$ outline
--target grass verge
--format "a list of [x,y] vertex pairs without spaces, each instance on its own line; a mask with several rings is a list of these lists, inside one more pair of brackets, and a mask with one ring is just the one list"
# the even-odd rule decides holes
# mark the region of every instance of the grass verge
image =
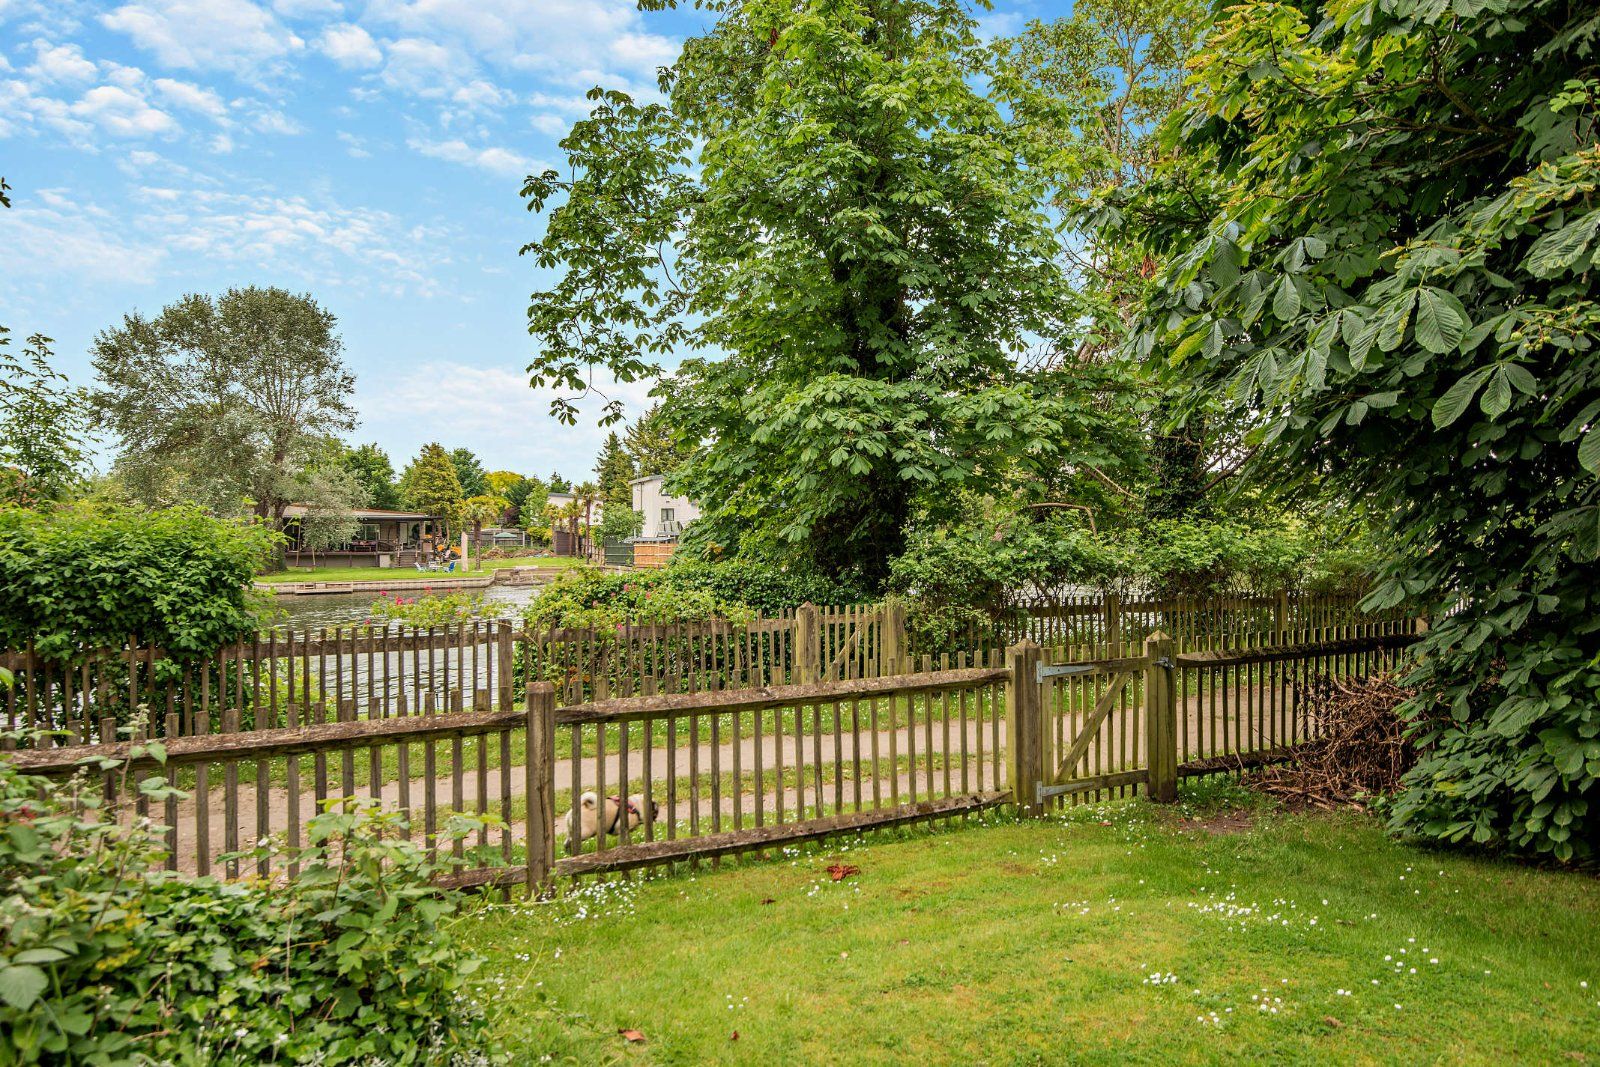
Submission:
[[[479,990],[517,1062],[1158,1063],[1260,1062],[1327,1063],[1583,1063],[1600,1055],[1600,883],[1587,876],[1529,869],[1471,856],[1428,852],[1392,842],[1371,819],[1355,815],[1292,815],[1191,791],[1176,810],[1135,802],[1074,809],[1059,818],[1021,824],[991,816],[943,832],[920,828],[784,851],[782,862],[729,863],[718,872],[590,883],[545,903],[489,906],[461,921],[465,937],[488,957]],[[860,872],[835,883],[825,868],[834,861],[857,865]]]

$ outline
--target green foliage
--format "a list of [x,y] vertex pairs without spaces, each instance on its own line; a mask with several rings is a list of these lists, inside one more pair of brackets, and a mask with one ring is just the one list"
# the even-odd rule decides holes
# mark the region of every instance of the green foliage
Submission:
[[530,628],[591,627],[607,633],[623,625],[664,625],[721,619],[743,623],[754,616],[754,612],[740,602],[724,600],[705,588],[681,587],[636,575],[608,574],[590,566],[563,571],[527,608],[523,617]]
[[772,615],[808,602],[824,605],[858,603],[869,600],[868,589],[861,581],[837,580],[819,574],[791,571],[749,560],[736,560],[720,563],[676,562],[661,570],[623,574],[607,573],[591,567],[575,568],[560,575],[529,607],[525,618],[533,625],[613,626],[617,623],[642,624],[701,620],[717,617],[741,620],[760,614]]
[[343,448],[339,461],[365,488],[369,495],[369,507],[388,510],[398,510],[402,507],[394,470],[388,455],[374,443],[352,448]]
[[633,510],[631,480],[636,476],[637,467],[617,434],[614,432],[608,435],[596,463],[596,488],[603,511],[599,531],[602,538],[608,541],[620,540],[637,535],[642,530],[644,516]]
[[485,495],[489,492],[484,471],[480,462],[473,452],[466,448],[456,448],[449,453],[451,461],[456,471],[464,498]]
[[230,289],[219,297],[189,293],[150,320],[136,313],[96,336],[92,359],[101,383],[93,398],[103,425],[119,440],[117,471],[138,500],[152,507],[191,500],[227,516],[249,510],[278,524],[292,493],[293,476],[319,449],[322,441],[354,427],[353,375],[345,369],[334,317],[309,297],[274,288]]
[[408,466],[402,476],[400,488],[403,501],[410,509],[441,517],[447,530],[459,525],[462,517],[463,491],[452,456],[437,443],[428,443]]
[[1020,513],[973,504],[962,524],[916,528],[891,568],[891,589],[912,599],[908,620],[919,648],[950,648],[974,634],[998,634],[1012,611],[1024,602],[1090,592],[1201,598],[1246,591],[1262,594],[1283,590],[1347,593],[1364,589],[1379,560],[1359,533],[1298,521],[1154,520],[1107,531],[1093,532],[1078,515]]
[[681,440],[665,416],[661,405],[656,404],[625,430],[624,441],[625,450],[638,477],[660,474],[669,475],[676,471],[694,450],[692,443]]
[[546,481],[548,492],[561,492],[563,493],[572,491],[572,482],[553,471]]
[[83,647],[119,647],[131,636],[181,657],[206,653],[257,628],[249,585],[260,565],[278,543],[278,536],[259,524],[212,519],[192,506],[153,511],[116,506],[81,505],[44,512],[0,508],[0,647],[21,648],[32,638],[40,654],[63,659]]
[[370,493],[366,486],[352,470],[340,463],[306,468],[293,479],[293,496],[305,509],[297,520],[300,544],[314,552],[329,549],[354,539],[360,533],[361,523],[354,512],[370,505]]
[[372,619],[404,623],[416,627],[440,627],[478,620],[498,617],[497,605],[490,604],[482,594],[463,592],[444,594],[429,594],[409,598],[397,593],[392,597],[385,595],[373,601],[368,610]]
[[645,515],[624,504],[617,506],[606,505],[598,529],[599,535],[604,542],[614,542],[637,536],[642,532],[645,521]]
[[533,294],[528,320],[541,352],[529,375],[563,391],[553,410],[570,421],[595,364],[623,383],[652,376],[663,353],[692,347],[724,355],[686,360],[659,391],[674,441],[700,445],[686,456],[670,483],[704,510],[691,541],[837,573],[856,567],[881,580],[915,509],[938,509],[954,488],[1053,470],[1071,459],[1111,466],[1121,455],[1110,432],[1104,367],[1078,368],[1051,381],[1023,373],[1018,364],[1030,346],[1073,335],[1078,308],[1059,262],[1055,222],[1045,208],[1056,151],[1019,120],[966,5],[955,0],[854,1],[796,6],[786,0],[741,0],[717,6],[721,19],[662,76],[668,104],[640,104],[624,93],[594,91],[594,111],[563,140],[571,171],[533,176],[523,190],[532,210],[550,209],[545,236],[525,249],[542,269],[562,272],[551,289]]
[[1425,753],[1393,810],[1397,828],[1446,841],[1470,841],[1573,861],[1593,857],[1600,826],[1593,786],[1600,777],[1600,663],[1592,656],[1600,618],[1600,430],[1599,306],[1592,271],[1600,246],[1600,161],[1591,9],[1554,0],[1501,0],[1464,4],[1338,0],[1302,8],[1254,1],[1228,9],[1197,64],[1197,96],[1172,132],[1216,173],[1206,185],[1160,180],[1147,190],[1134,237],[1172,262],[1147,305],[1137,350],[1166,357],[1200,403],[1220,401],[1252,425],[1257,469],[1291,484],[1313,483],[1370,506],[1395,557],[1369,601],[1380,607],[1415,598],[1435,617],[1410,680],[1421,694],[1409,709]]
[[87,401],[82,391],[67,388],[65,378],[51,367],[50,339],[36,333],[28,338],[20,360],[9,352],[9,331],[0,325],[0,501],[31,506],[62,499],[81,482],[86,458],[84,444],[87,432]]
[[[446,1064],[465,1053],[489,1053],[485,1019],[462,992],[479,961],[458,948],[447,925],[458,904],[428,883],[440,868],[399,833],[399,815],[357,807],[320,814],[309,823],[298,875],[284,884],[185,877],[158,869],[159,841],[155,831],[130,830],[105,817],[96,775],[61,784],[23,775],[0,760],[0,927],[0,1031],[6,1035],[0,1057],[5,1063],[345,1063]],[[139,791],[154,804],[178,793],[159,779],[146,779]],[[464,836],[474,823],[457,819],[447,836]],[[161,746],[152,743],[138,748],[162,760]]]

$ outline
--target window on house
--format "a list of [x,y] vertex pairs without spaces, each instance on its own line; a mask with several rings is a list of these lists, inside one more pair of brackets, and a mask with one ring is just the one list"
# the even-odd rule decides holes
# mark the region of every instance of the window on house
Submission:
[[672,508],[662,508],[660,511],[660,520],[662,524],[673,522],[675,518],[675,510]]

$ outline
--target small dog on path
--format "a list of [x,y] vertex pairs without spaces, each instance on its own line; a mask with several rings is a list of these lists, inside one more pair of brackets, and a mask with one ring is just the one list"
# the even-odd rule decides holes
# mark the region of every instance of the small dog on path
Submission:
[[644,820],[645,805],[648,804],[652,822],[659,818],[659,805],[651,798],[636,794],[625,799],[619,796],[606,796],[602,814],[599,798],[593,791],[587,791],[580,795],[578,807],[568,812],[558,830],[566,842],[569,854],[573,853],[574,816],[577,815],[577,845],[596,836],[598,826],[609,836],[618,836],[624,824],[629,830],[640,826]]

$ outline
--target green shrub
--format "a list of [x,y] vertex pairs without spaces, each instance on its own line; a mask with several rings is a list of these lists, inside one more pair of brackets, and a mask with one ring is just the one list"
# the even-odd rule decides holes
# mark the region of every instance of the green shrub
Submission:
[[604,636],[625,625],[667,625],[723,619],[741,624],[756,614],[742,602],[723,600],[707,589],[680,588],[665,580],[665,572],[640,575],[606,573],[590,566],[565,570],[528,605],[523,619],[530,628],[594,628]]
[[904,553],[891,563],[891,589],[910,598],[908,620],[914,649],[939,652],[983,636],[1001,641],[1018,606],[1032,599],[1099,593],[1202,598],[1240,590],[1304,589],[1321,593],[1362,590],[1376,556],[1360,538],[1334,539],[1331,534],[1291,519],[1275,523],[1205,520],[1156,520],[1117,530],[1092,532],[1079,517],[978,511],[956,526],[913,530]]
[[272,550],[277,536],[258,524],[216,520],[191,507],[149,511],[102,503],[42,511],[0,509],[0,647],[20,648],[32,639],[40,654],[65,659],[82,647],[118,647],[132,635],[143,644],[160,646],[177,656],[204,654],[257,628],[256,599],[249,589],[259,566]]
[[[400,816],[358,808],[324,813],[311,820],[297,878],[280,884],[192,878],[157,870],[154,832],[120,827],[101,810],[96,776],[59,784],[24,775],[0,761],[0,967],[0,1064],[57,1063],[342,1063],[439,1064],[485,1059],[491,1051],[482,1018],[461,993],[478,962],[456,946],[447,923],[457,903],[428,884],[436,869],[421,850],[396,836]],[[174,792],[153,778],[140,788],[155,803]],[[452,832],[464,835],[475,823],[460,819]]]
[[398,622],[417,627],[439,627],[499,617],[499,605],[490,603],[482,594],[457,592],[445,594],[425,594],[419,597],[407,597],[397,594],[391,597],[384,593],[370,604],[369,613],[373,621]]
[[857,575],[835,579],[816,572],[786,568],[759,561],[738,559],[712,563],[685,559],[675,561],[661,572],[660,582],[675,588],[705,590],[723,602],[740,603],[762,614],[773,615],[808,602],[820,605],[837,605],[869,602],[877,598],[869,585]]

